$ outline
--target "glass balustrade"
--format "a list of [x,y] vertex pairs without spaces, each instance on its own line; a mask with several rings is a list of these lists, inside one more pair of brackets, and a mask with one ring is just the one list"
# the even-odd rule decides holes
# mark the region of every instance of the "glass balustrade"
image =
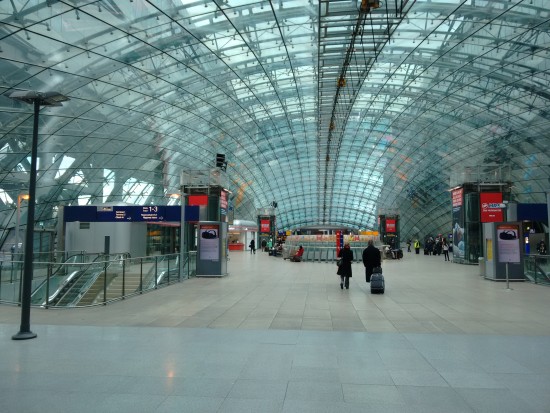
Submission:
[[[87,254],[80,252],[75,254],[66,254],[63,262],[34,261],[31,300],[32,305],[48,308],[55,307],[80,307],[94,305],[100,305],[181,281],[196,275],[196,252],[186,253],[181,264],[181,254],[173,254],[133,258],[125,254]],[[0,303],[20,304],[20,297],[23,261],[2,260],[0,264]]]
[[550,255],[526,255],[524,261],[524,272],[526,280],[530,281],[536,284],[550,285]]

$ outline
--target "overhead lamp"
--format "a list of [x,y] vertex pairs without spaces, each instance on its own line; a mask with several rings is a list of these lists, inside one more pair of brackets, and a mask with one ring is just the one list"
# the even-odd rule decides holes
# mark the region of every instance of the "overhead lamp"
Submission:
[[21,302],[21,320],[20,331],[11,338],[17,340],[31,339],[37,336],[30,329],[30,311],[32,287],[33,267],[34,216],[35,216],[36,190],[37,158],[39,112],[41,106],[62,106],[61,102],[69,100],[69,98],[57,92],[51,91],[44,92],[32,91],[16,91],[11,93],[9,97],[14,100],[34,105],[33,132],[31,150],[31,166],[30,171],[26,236],[24,248],[24,267],[22,279]]

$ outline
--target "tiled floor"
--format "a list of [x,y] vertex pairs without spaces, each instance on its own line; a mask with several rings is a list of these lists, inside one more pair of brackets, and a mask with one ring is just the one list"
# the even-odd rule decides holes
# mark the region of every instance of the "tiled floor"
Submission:
[[103,307],[63,310],[31,310],[31,325],[38,338],[26,341],[13,341],[10,336],[18,331],[20,308],[0,306],[0,413],[64,412],[372,412],[550,412],[550,288],[515,282],[510,286],[481,279],[477,267],[445,263],[442,257],[429,257],[406,254],[404,260],[383,263],[387,289],[385,295],[370,295],[360,263],[355,265],[350,290],[340,290],[334,263],[293,263],[259,253],[255,254],[232,252],[228,278],[199,278]]

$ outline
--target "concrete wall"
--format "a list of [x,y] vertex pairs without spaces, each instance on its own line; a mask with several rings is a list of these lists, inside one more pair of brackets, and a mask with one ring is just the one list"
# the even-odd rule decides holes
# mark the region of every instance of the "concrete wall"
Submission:
[[122,253],[129,252],[132,257],[138,257],[145,256],[146,252],[147,227],[146,223],[120,222],[96,222],[84,223],[89,225],[89,229],[80,229],[80,222],[66,222],[65,239],[65,248],[69,251],[85,251],[89,253],[97,253],[104,252],[105,236],[110,236],[110,253]]

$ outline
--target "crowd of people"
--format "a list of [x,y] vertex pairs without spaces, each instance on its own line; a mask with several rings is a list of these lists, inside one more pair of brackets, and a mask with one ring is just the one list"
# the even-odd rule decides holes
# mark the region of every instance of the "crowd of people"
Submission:
[[[372,273],[372,268],[380,266],[381,255],[385,253],[385,258],[402,258],[402,250],[393,246],[384,246],[382,253],[378,248],[374,247],[374,243],[371,239],[363,252],[363,260],[366,270],[366,275],[367,283]],[[436,237],[430,236],[424,240],[424,255],[443,255],[445,261],[451,261],[449,254],[453,249],[453,244],[441,235]],[[354,260],[352,251],[349,243],[346,243],[338,255],[339,261],[339,265],[337,274],[341,277],[341,288],[349,288],[349,280],[352,276],[351,264]],[[263,240],[261,246],[264,251],[270,252],[270,255],[282,255],[283,249],[283,243],[279,241],[274,246],[270,238],[269,241]],[[411,247],[414,248],[416,254],[419,254],[422,246],[419,239],[408,239],[406,242],[407,252],[411,252]],[[304,249],[301,244],[298,249],[292,252],[290,256],[288,257],[290,261],[299,262],[303,260]],[[545,255],[548,253],[544,239],[536,244],[536,250],[539,255]],[[249,245],[250,253],[255,255],[256,249],[255,241],[251,240]]]
[[443,254],[445,258],[445,261],[450,261],[449,252],[452,252],[452,243],[448,242],[446,238],[440,236],[435,238],[431,236],[425,240],[424,247],[424,255],[439,255]]

